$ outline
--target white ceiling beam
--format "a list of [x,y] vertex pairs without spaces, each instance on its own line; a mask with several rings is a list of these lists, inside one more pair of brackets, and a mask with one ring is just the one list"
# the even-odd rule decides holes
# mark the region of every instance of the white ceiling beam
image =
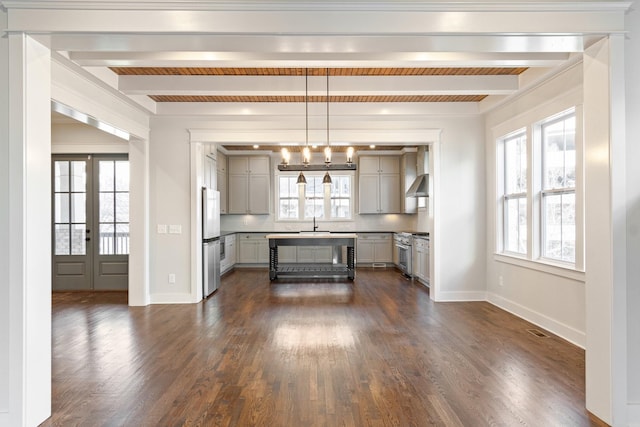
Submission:
[[[123,2],[115,2],[114,10],[106,7],[107,2],[98,2],[103,6],[90,10],[91,2],[62,2],[65,7],[56,8],[58,2],[39,2],[41,9],[28,9],[29,1],[6,1],[2,3],[9,11],[8,31],[55,32],[181,34],[191,33],[210,34],[288,34],[292,35],[425,34],[603,34],[624,31],[624,15],[632,3],[626,2],[598,2],[598,8],[585,8],[586,2],[564,2],[551,9],[547,2],[529,2],[528,8],[518,9],[512,7],[506,2],[501,2],[502,11],[486,3],[459,4],[436,3],[434,8],[422,9],[418,6],[429,2],[378,2],[387,6],[374,11],[371,2],[353,2],[342,5],[338,2],[328,2],[324,10],[305,10],[300,2],[287,2],[291,5],[298,6],[298,10],[287,10],[285,2],[268,4],[249,10],[177,10],[185,7],[184,2],[175,3],[171,9],[157,10],[127,9]],[[146,2],[152,6],[156,2]],[[537,16],[532,20],[532,12]]]
[[558,65],[569,58],[568,53],[489,53],[459,52],[398,52],[376,53],[268,53],[218,52],[69,52],[70,59],[82,66],[135,67],[307,67],[311,68],[338,67],[454,67],[458,66],[471,67],[550,67]]
[[[246,96],[305,96],[305,76],[166,76],[162,75],[144,76],[128,76],[124,75],[119,77],[118,89],[125,94],[189,95]],[[329,88],[331,96],[396,95],[460,95],[491,94],[501,95],[515,92],[518,88],[518,75],[504,76],[334,76],[329,78]],[[326,95],[327,87],[327,77],[308,77],[308,92],[310,96]]]
[[[305,112],[304,103],[208,103],[188,102],[186,103],[157,103],[156,110],[158,115],[185,116],[198,116],[219,117],[223,120],[265,120],[270,120],[281,117],[287,120],[293,119],[304,122]],[[330,116],[332,121],[338,117],[368,117],[382,120],[387,117],[421,116],[421,121],[426,116],[455,114],[459,115],[474,114],[478,113],[477,103],[330,103]],[[309,108],[309,118],[320,117],[324,119],[326,114],[326,103],[310,103]]]
[[[254,143],[269,144],[301,144],[301,135],[298,129],[256,130],[229,130],[207,129],[190,129],[191,140],[210,143],[233,144],[250,144]],[[364,129],[349,129],[347,130],[336,130],[332,132],[332,141],[342,141],[357,144],[396,144],[427,143],[439,140],[440,129],[407,129],[403,130],[395,129],[388,130],[378,129],[374,130]],[[326,134],[319,131],[309,135],[310,141],[326,142]]]
[[119,34],[111,32],[107,35],[90,33],[64,33],[44,36],[42,41],[55,50],[106,52],[131,51],[136,52],[175,51],[203,52],[324,53],[339,53],[430,52],[499,52],[503,53],[542,52],[554,53],[567,52],[583,52],[585,36],[577,34],[546,34],[539,35],[523,34],[483,35],[440,35],[436,34],[420,35],[351,35],[347,36],[333,35],[282,35],[264,34],[258,35],[240,34],[199,34],[195,37],[190,34]]

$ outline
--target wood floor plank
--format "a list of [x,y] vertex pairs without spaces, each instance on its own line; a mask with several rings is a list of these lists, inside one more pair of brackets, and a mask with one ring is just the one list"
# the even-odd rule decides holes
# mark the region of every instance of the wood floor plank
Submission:
[[416,426],[602,426],[584,410],[584,351],[557,337],[540,338],[526,332],[535,326],[487,303],[433,303],[426,289],[390,269],[359,269],[354,283],[333,279],[286,278],[270,283],[266,269],[240,269],[224,276],[219,290],[200,304],[127,307],[125,293],[53,293],[53,414],[42,426],[344,426],[365,427]]

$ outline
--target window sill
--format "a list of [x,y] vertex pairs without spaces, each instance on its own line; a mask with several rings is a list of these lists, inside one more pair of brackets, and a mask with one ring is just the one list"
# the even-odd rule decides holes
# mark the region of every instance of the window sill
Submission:
[[494,253],[494,261],[505,263],[546,273],[569,279],[570,279],[585,283],[585,275],[584,271],[580,271],[566,265],[558,264],[546,261],[538,260],[535,261],[517,256],[499,253]]

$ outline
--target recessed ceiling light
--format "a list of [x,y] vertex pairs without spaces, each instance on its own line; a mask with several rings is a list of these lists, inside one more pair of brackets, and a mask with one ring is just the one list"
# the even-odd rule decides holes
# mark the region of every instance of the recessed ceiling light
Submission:
[[254,144],[253,147],[254,149],[258,149],[259,147],[259,145],[258,144]]
[[376,146],[373,144],[372,143],[369,147],[372,149],[374,149]]

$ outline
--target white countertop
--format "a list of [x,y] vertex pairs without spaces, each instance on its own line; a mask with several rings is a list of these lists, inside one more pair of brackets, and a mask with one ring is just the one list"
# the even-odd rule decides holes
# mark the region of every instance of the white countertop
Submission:
[[265,237],[268,239],[306,239],[310,238],[327,239],[356,238],[357,238],[357,233],[348,233],[337,232],[333,233],[327,232],[301,232],[299,233],[281,233],[267,234]]

